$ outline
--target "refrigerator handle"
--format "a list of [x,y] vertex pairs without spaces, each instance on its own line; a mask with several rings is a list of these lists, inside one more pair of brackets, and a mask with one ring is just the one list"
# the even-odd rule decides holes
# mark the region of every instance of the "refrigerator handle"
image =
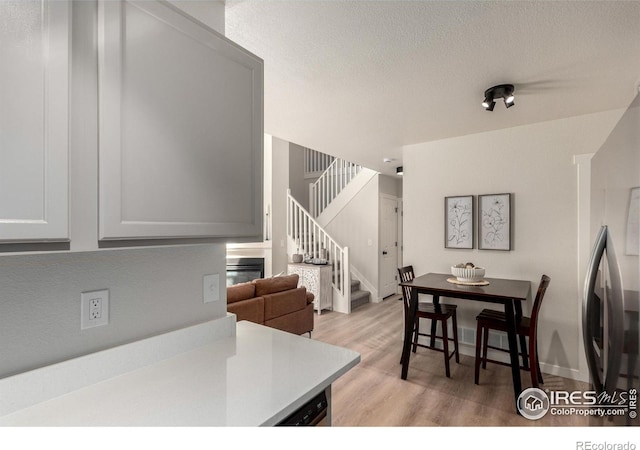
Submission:
[[597,307],[596,301],[595,288],[598,275],[598,267],[603,256],[606,242],[607,227],[603,226],[598,233],[588,266],[583,295],[582,316],[582,320],[583,338],[586,358],[591,380],[595,388],[598,392],[602,391],[603,385],[596,360],[597,358],[593,344],[594,340],[594,331],[592,328],[590,319],[594,313],[593,308]]
[[624,289],[620,270],[615,250],[614,241],[611,237],[610,232],[607,232],[606,251],[607,256],[608,278],[611,287],[607,289],[606,299],[606,303],[608,315],[608,326],[607,363],[604,382],[604,390],[608,392],[615,391],[620,376],[621,366],[624,348]]

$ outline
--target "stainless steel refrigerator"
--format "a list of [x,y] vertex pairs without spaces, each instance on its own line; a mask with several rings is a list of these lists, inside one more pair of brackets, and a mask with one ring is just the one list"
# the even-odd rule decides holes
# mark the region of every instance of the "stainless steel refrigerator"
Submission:
[[638,350],[640,338],[638,327],[640,276],[640,243],[639,239],[640,209],[640,95],[628,108],[602,146],[591,160],[591,230],[593,245],[585,281],[582,314],[583,335],[586,357],[589,368],[591,389],[616,406],[623,406],[627,412],[623,415],[592,416],[591,425],[640,425],[640,419],[636,417],[636,394],[640,386],[639,379]]

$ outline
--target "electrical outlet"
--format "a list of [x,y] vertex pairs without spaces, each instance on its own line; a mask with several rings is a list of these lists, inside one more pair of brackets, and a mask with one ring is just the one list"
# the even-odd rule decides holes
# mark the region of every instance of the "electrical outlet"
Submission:
[[107,325],[109,321],[109,290],[100,290],[81,293],[81,329],[86,329],[103,325]]
[[102,300],[99,296],[98,298],[94,298],[90,299],[89,304],[89,319],[92,320],[100,319],[102,316]]

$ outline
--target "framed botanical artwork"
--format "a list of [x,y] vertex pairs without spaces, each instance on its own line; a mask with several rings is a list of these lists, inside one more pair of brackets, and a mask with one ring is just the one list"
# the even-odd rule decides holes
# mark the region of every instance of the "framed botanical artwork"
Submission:
[[473,231],[474,213],[474,207],[473,196],[469,195],[467,196],[459,196],[445,197],[445,248],[472,249],[474,246],[474,235]]
[[478,198],[478,231],[479,241],[478,248],[486,250],[511,250],[511,193],[502,194],[480,195]]

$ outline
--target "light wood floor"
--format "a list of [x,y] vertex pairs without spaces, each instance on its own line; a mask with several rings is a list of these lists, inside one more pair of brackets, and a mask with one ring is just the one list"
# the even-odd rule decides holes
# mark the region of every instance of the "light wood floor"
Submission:
[[[315,316],[313,339],[352,349],[361,354],[361,362],[335,382],[332,389],[332,425],[337,426],[539,426],[589,426],[588,419],[577,416],[553,416],[549,414],[537,421],[531,421],[516,414],[515,410],[510,368],[491,363],[480,373],[480,385],[474,385],[474,358],[461,354],[459,365],[452,359],[451,378],[446,378],[442,353],[420,348],[411,357],[407,380],[401,380],[401,366],[399,362],[402,344],[403,322],[402,302],[395,296],[378,303],[370,303],[358,308],[350,315],[327,311]],[[588,384],[543,373],[546,388],[553,390],[588,390]],[[530,374],[522,370],[523,388],[530,386]]]

